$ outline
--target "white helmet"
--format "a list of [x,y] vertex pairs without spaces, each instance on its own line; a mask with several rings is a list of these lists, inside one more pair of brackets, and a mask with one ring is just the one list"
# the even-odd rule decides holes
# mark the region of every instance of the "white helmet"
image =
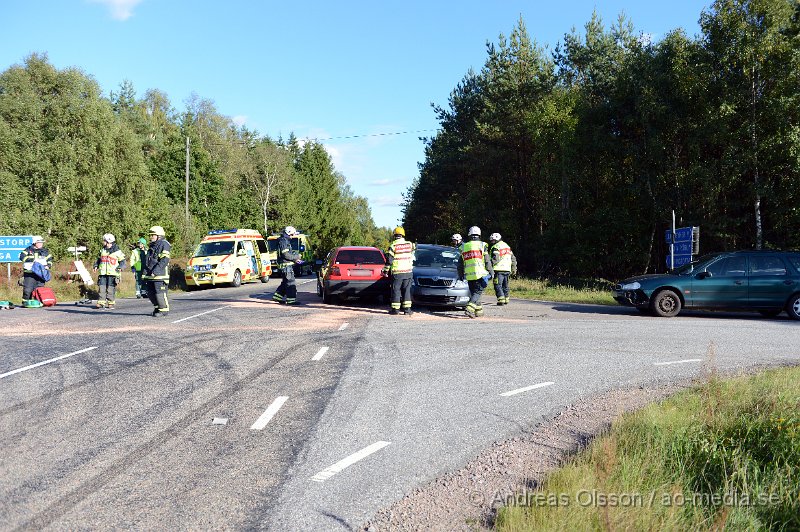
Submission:
[[494,241],[496,242],[501,240],[501,236],[499,233],[495,232],[496,233],[492,233],[489,238],[490,241]]
[[479,227],[477,226],[473,226],[469,228],[468,232],[468,236],[479,236],[481,235],[481,231]]
[[40,242],[44,243],[44,239],[43,237],[39,235],[36,235],[32,237],[32,243],[35,243],[33,244]]
[[160,237],[165,237],[165,231],[163,227],[161,226],[152,226],[149,231],[150,236],[151,235],[156,235]]
[[297,233],[297,229],[292,226],[287,226],[284,228],[284,232],[287,236],[291,236]]
[[102,238],[104,242],[107,242],[113,244],[115,241],[115,237],[114,235],[110,233],[105,233]]
[[451,240],[458,242],[461,242],[463,239],[461,235],[457,233],[456,233],[451,236]]

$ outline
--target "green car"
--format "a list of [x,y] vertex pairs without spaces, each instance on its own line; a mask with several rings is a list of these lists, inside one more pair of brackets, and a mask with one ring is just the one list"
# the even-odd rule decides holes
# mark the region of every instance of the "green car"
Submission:
[[670,274],[642,275],[626,279],[615,285],[611,293],[618,303],[663,317],[674,317],[683,309],[743,310],[756,311],[765,316],[774,317],[785,311],[793,319],[800,320],[800,252],[760,251],[736,251],[710,254],[679,268]]

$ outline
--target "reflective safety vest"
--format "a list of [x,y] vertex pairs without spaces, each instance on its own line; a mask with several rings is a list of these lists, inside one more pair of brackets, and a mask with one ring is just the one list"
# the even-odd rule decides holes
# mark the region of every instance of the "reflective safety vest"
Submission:
[[388,249],[388,253],[392,258],[392,262],[390,268],[391,274],[411,273],[413,268],[413,253],[416,246],[412,243],[407,241],[402,237],[393,241]]
[[113,248],[108,249],[104,247],[101,251],[100,256],[96,263],[99,275],[109,275],[119,277],[121,274],[120,267],[121,263],[125,261],[125,254],[116,246],[111,247]]
[[486,268],[484,255],[488,246],[484,242],[477,240],[471,240],[464,242],[460,248],[464,266],[464,275],[468,281],[474,281],[484,277],[489,274]]
[[502,272],[511,272],[512,268],[512,262],[511,258],[512,254],[511,248],[504,241],[499,241],[492,246],[490,250],[494,270]]
[[132,252],[130,258],[131,267],[138,272],[140,272],[142,268],[142,264],[144,260],[145,254],[145,250],[141,249],[137,247]]

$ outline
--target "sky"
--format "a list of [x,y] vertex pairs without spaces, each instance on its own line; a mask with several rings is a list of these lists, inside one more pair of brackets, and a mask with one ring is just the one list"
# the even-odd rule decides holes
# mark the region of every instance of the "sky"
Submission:
[[431,104],[446,106],[450,93],[470,70],[480,71],[487,57],[486,42],[497,43],[501,34],[509,35],[522,18],[531,37],[551,51],[574,28],[580,31],[596,10],[608,28],[622,12],[636,28],[656,41],[680,27],[691,37],[699,33],[698,18],[710,2],[682,0],[651,2],[639,0],[590,1],[586,0],[458,0],[285,1],[255,0],[3,0],[3,30],[0,34],[0,71],[21,62],[32,53],[46,53],[55,68],[78,67],[97,81],[106,96],[125,80],[131,81],[139,98],[150,88],[164,91],[178,111],[193,94],[213,101],[220,113],[270,138],[294,136],[319,140],[330,153],[336,170],[343,174],[354,192],[368,199],[376,225],[393,227],[402,219],[401,199],[419,173],[418,164],[424,160],[424,145],[420,138],[434,136],[438,124]]

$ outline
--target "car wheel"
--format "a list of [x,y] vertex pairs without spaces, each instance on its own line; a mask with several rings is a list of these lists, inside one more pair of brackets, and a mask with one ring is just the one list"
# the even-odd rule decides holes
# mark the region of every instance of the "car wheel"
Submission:
[[773,318],[779,315],[782,311],[783,310],[760,310],[759,313],[763,316],[769,318]]
[[654,314],[661,317],[672,317],[677,316],[681,309],[681,301],[679,296],[673,290],[665,289],[656,294],[651,301],[651,309]]
[[233,287],[237,287],[241,286],[242,280],[241,272],[237,269],[234,273],[232,283],[231,283]]
[[269,279],[269,276],[261,276],[260,279],[261,283],[268,283]]
[[318,280],[316,286],[316,292],[318,296],[322,297],[323,295],[323,288],[318,278]]
[[800,294],[794,294],[789,301],[786,309],[788,314],[792,319],[796,320],[800,320]]

